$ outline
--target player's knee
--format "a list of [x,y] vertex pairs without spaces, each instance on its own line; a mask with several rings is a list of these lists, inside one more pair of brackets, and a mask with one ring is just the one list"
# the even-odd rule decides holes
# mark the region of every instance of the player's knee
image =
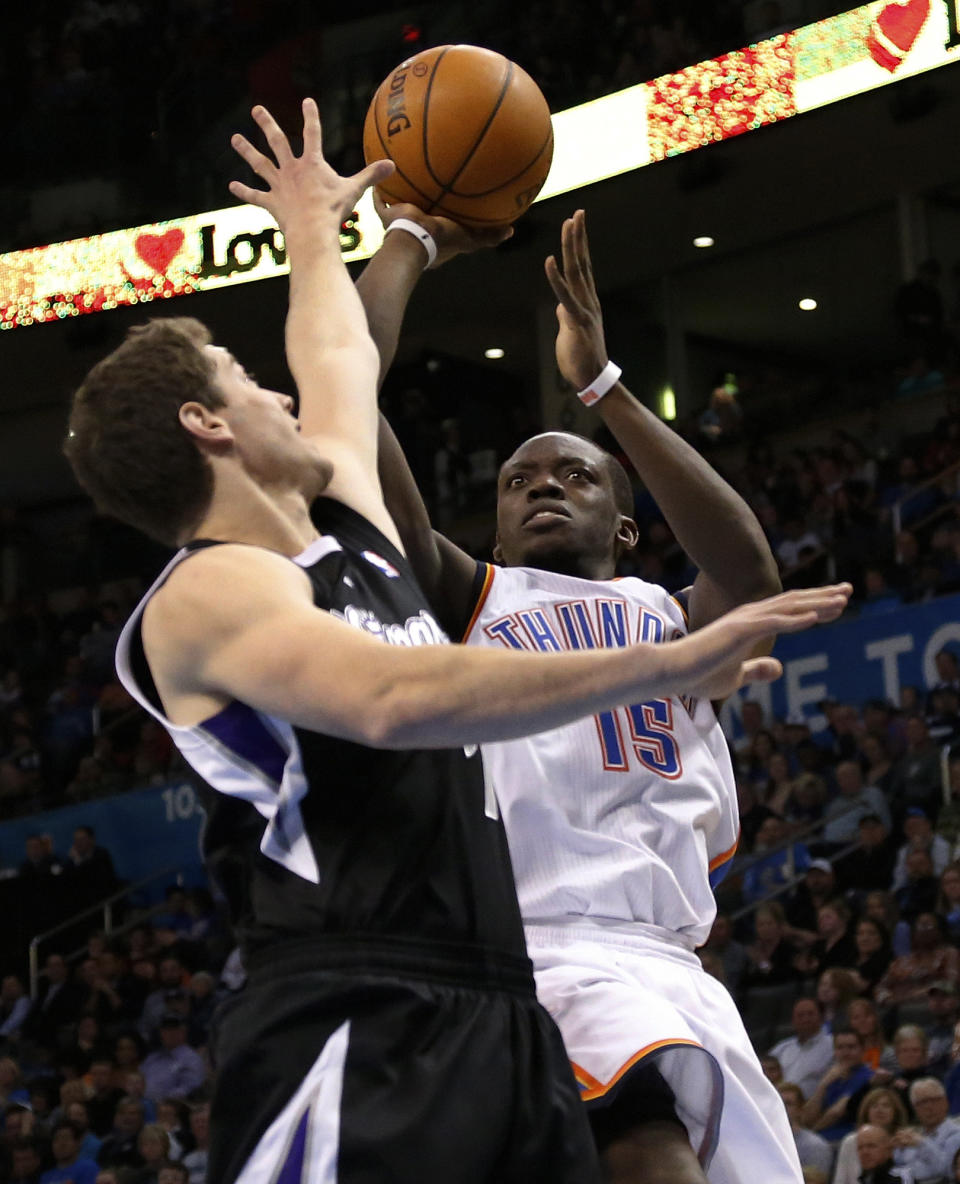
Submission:
[[706,1178],[682,1125],[665,1119],[641,1123],[622,1134],[606,1146],[601,1157],[606,1179],[611,1184],[706,1184]]

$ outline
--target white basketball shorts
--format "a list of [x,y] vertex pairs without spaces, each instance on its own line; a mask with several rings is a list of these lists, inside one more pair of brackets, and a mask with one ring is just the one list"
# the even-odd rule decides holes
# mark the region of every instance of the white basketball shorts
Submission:
[[703,970],[694,952],[641,931],[626,934],[586,923],[574,926],[527,925],[528,952],[534,963],[538,997],[560,1027],[584,1102],[591,1108],[608,1104],[631,1069],[647,1058],[656,1057],[656,1066],[675,1094],[677,1111],[711,1184],[739,1184],[761,1180],[766,1184],[801,1184],[803,1177],[782,1099],[764,1075],[728,989]]

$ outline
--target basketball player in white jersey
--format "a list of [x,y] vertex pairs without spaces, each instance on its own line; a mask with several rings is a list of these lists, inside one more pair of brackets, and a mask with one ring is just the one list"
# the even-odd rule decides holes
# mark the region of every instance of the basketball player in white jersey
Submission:
[[[484,745],[484,757],[505,821],[539,997],[560,1025],[610,1180],[634,1184],[757,1181],[795,1184],[803,1178],[782,1101],[764,1076],[727,989],[702,971],[694,950],[706,940],[715,912],[712,890],[735,854],[739,829],[734,781],[726,745],[710,701],[676,696],[652,698],[510,743]],[[425,588],[448,632],[474,646],[509,652],[570,652],[623,646],[640,639],[666,643],[703,627],[730,609],[778,591],[777,567],[757,521],[745,503],[696,453],[629,394],[606,355],[601,312],[592,274],[583,212],[562,226],[562,271],[551,257],[546,272],[558,300],[557,362],[563,375],[611,428],[700,572],[691,588],[676,597],[636,578],[614,580],[618,557],[637,542],[629,480],[616,460],[584,438],[549,432],[525,442],[503,466],[499,476],[497,566],[478,564],[431,528],[390,429],[381,431],[381,477],[389,506]],[[395,238],[394,272],[379,259],[359,283],[384,363],[391,357],[404,305],[426,256],[410,235]],[[385,219],[407,217],[447,241],[449,225],[406,206],[380,212]]]
[[731,613],[723,624],[669,648],[646,645],[591,654],[537,655],[454,651],[427,606],[384,504],[376,472],[378,358],[339,248],[340,221],[366,186],[390,174],[384,162],[342,179],[324,162],[316,105],[304,103],[304,153],[298,158],[267,111],[254,110],[275,160],[238,135],[233,144],[269,188],[262,192],[234,182],[232,193],[267,208],[283,230],[292,263],[286,353],[299,392],[312,406],[313,438],[298,430],[291,397],[264,388],[196,322],[162,318],[136,330],[92,370],[74,397],[67,448],[75,473],[104,509],[180,548],[129,619],[118,646],[118,671],[127,688],[164,726],[208,784],[204,853],[225,894],[243,948],[248,984],[219,1024],[209,1184],[259,1184],[266,1180],[338,1184],[578,1184],[598,1178],[595,1150],[558,1032],[537,1001],[501,822],[474,745],[552,727],[636,696],[727,693],[745,679],[776,677],[778,662],[748,657],[758,636],[835,617],[846,602],[850,586],[790,594]]

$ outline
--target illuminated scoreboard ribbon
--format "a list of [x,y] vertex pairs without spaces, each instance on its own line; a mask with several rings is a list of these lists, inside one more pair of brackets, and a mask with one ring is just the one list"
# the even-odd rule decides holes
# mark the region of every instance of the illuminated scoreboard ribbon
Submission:
[[[960,59],[959,0],[881,0],[553,115],[555,150],[552,169],[538,201],[878,88]],[[288,268],[282,236],[259,207],[237,206],[154,224],[0,255],[0,329],[52,321],[127,305],[146,304],[195,292],[286,274]],[[382,230],[368,192],[342,230],[341,243],[346,261],[368,258],[382,242]]]

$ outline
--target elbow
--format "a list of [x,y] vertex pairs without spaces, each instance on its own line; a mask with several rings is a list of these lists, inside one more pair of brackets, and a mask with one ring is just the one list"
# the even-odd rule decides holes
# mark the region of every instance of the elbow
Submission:
[[417,709],[415,701],[408,688],[394,686],[370,697],[360,730],[360,742],[370,747],[378,749],[393,750],[425,746],[424,725],[427,721]]

